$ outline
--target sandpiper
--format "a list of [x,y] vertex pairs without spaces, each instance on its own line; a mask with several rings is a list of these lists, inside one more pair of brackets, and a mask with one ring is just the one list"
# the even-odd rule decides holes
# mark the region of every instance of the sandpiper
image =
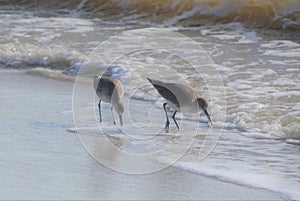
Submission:
[[182,84],[165,82],[148,78],[147,78],[150,83],[154,86],[159,93],[166,101],[163,105],[164,110],[166,115],[166,119],[165,129],[167,133],[169,130],[169,124],[170,124],[166,109],[167,104],[174,109],[174,113],[173,113],[172,117],[176,125],[179,131],[179,127],[176,121],[175,116],[178,111],[185,113],[197,113],[203,111],[206,115],[209,121],[211,128],[212,122],[209,113],[207,112],[208,102],[205,98],[200,96],[199,93],[194,90],[188,86]]
[[123,125],[122,115],[124,111],[124,105],[122,101],[123,93],[123,89],[122,85],[120,81],[114,78],[106,76],[94,76],[94,87],[96,91],[96,93],[99,98],[98,108],[99,110],[100,122],[102,122],[101,107],[101,101],[112,104],[111,105],[111,111],[114,123],[115,124],[116,124],[113,113],[113,108],[118,113],[120,121],[120,124]]

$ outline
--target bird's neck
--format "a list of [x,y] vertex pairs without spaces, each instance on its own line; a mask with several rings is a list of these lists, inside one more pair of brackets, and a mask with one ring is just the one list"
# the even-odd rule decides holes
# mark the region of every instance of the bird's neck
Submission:
[[201,111],[201,107],[200,109],[197,101],[194,102],[192,102],[191,105],[187,105],[180,108],[181,112],[186,113],[197,113]]
[[115,102],[114,106],[116,111],[120,114],[122,114],[124,111],[124,106],[123,102],[119,99]]

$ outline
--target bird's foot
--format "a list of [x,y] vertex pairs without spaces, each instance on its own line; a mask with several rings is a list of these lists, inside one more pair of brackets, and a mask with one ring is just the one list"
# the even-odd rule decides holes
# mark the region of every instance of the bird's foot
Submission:
[[169,127],[165,127],[165,133],[169,133]]
[[169,125],[170,123],[167,119],[165,127],[165,132],[168,133],[169,133]]

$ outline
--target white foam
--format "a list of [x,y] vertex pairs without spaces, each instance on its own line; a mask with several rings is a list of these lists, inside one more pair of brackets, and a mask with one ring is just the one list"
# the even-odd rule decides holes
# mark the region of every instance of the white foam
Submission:
[[262,53],[265,55],[276,56],[293,58],[292,57],[298,58],[300,54],[300,44],[297,43],[292,41],[286,40],[275,40],[268,42],[260,45],[264,52]]
[[300,145],[300,140],[292,139],[286,139],[286,142],[289,144]]
[[69,49],[64,47],[42,47],[37,43],[24,43],[14,42],[16,43],[4,44],[0,44],[0,51],[1,59],[0,57],[1,62],[7,66],[16,67],[22,68],[20,67],[35,66],[51,66],[55,68],[59,68],[63,69],[72,65],[78,65],[81,61],[82,55],[78,52]]
[[272,40],[274,41],[265,42],[259,45],[263,48],[271,48],[269,49],[276,48],[300,48],[300,44],[297,43],[292,41],[286,40]]
[[[215,178],[219,180],[253,187],[267,189],[271,191],[278,192],[286,195],[294,199],[298,199],[300,196],[300,190],[299,192],[300,183],[281,178],[277,176],[271,171],[258,173],[257,170],[252,170],[247,166],[240,164],[236,164],[235,168],[233,164],[214,164],[206,163],[205,161],[201,162],[193,162],[177,161],[173,166],[181,169],[202,175]],[[158,162],[165,163],[170,163],[170,158],[162,156],[158,158]]]
[[264,55],[277,56],[284,57],[288,57],[292,58],[295,57],[295,58],[299,57],[300,53],[300,49],[291,51],[281,50],[264,50],[266,51],[262,54]]
[[56,38],[61,37],[66,33],[84,33],[94,31],[94,23],[90,20],[83,19],[71,17],[52,17],[48,18],[36,17],[32,16],[28,18],[17,15],[6,15],[7,19],[5,19],[10,21],[10,26],[6,28],[0,22],[0,26],[5,28],[1,31],[9,31],[11,38],[16,37],[24,37],[33,36],[36,41],[43,42],[50,42]]
[[231,40],[235,42],[236,43],[255,43],[259,41],[261,41],[262,38],[256,34],[256,32],[246,29],[242,24],[238,23],[229,23],[229,24],[210,26],[204,26],[200,28],[202,34],[204,35],[208,35],[212,37],[217,38],[221,40]]
[[81,46],[80,42],[74,42],[72,38],[75,36],[84,36],[88,33],[94,31],[95,24],[91,20],[68,16],[42,17],[29,12],[19,13],[12,13],[1,14],[2,19],[0,23],[2,37],[0,39],[0,60],[5,66],[17,68],[32,67],[48,67],[58,69],[63,69],[70,68],[73,72],[67,72],[71,74],[75,74],[85,56],[81,51],[74,47],[79,44]]
[[187,19],[197,14],[204,15],[209,15],[221,17],[225,17],[229,14],[238,10],[239,10],[245,6],[245,2],[242,1],[238,3],[233,4],[228,1],[223,1],[219,4],[216,6],[211,6],[204,1],[194,1],[195,5],[192,10],[187,11],[180,15],[178,15],[170,19],[164,21],[164,24],[169,25],[173,25],[183,19]]

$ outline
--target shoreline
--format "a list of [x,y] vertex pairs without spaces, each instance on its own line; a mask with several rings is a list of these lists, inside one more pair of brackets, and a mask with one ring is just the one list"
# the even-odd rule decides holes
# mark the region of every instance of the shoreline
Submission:
[[[169,167],[158,172],[145,175],[129,175],[118,173],[103,166],[93,159],[84,148],[77,136],[66,130],[73,125],[71,113],[71,103],[73,83],[59,80],[45,78],[38,75],[32,75],[25,72],[13,73],[0,73],[3,78],[0,82],[3,93],[2,102],[3,106],[3,112],[9,114],[1,119],[3,126],[3,137],[0,142],[4,155],[0,155],[1,163],[0,170],[3,181],[0,188],[0,199],[123,199],[200,199],[221,200],[225,199],[238,200],[284,200],[288,198],[280,194],[263,189],[242,186],[228,182],[218,180],[214,178],[189,172],[175,167]],[[97,152],[104,151],[109,154],[110,150],[101,147],[101,140],[97,143],[99,136],[90,138]],[[124,162],[120,164],[126,166],[129,162]],[[122,155],[118,155],[118,159],[122,160]],[[20,86],[19,80],[23,80]]]

